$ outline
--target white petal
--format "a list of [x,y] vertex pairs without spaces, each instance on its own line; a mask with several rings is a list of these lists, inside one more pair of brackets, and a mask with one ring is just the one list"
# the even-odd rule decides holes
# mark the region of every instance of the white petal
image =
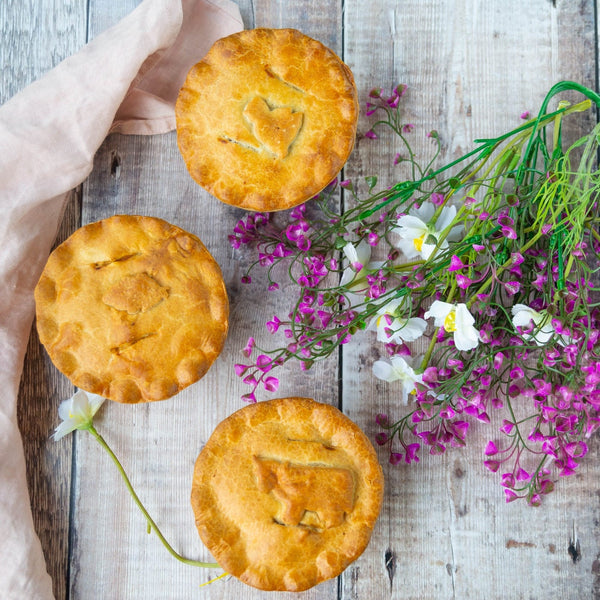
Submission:
[[394,315],[399,307],[402,305],[406,296],[398,299],[393,299],[388,302],[378,310],[378,314],[382,315],[387,314]]
[[407,342],[412,342],[422,336],[427,326],[426,320],[416,317],[414,318],[410,318],[404,321],[401,328],[397,330],[397,335],[403,340]]
[[532,312],[537,314],[537,311],[535,311],[528,306],[527,305],[518,303],[512,306],[511,311],[513,315],[513,316],[521,312]]
[[396,341],[394,333],[384,317],[379,317],[377,320],[377,341],[384,343],[387,343]]
[[467,351],[477,347],[479,340],[479,333],[474,327],[470,326],[462,329],[457,328],[454,334],[454,341],[457,349],[463,351]]
[[392,366],[396,372],[400,375],[408,372],[412,372],[412,368],[410,366],[403,357],[399,356],[393,356],[390,360]]
[[414,208],[409,211],[410,214],[415,215],[422,219],[423,223],[428,223],[433,217],[437,208],[432,202],[428,201],[424,201],[419,208]]
[[423,243],[421,247],[420,253],[422,257],[426,260],[428,260],[435,249],[436,245],[429,244]]
[[340,282],[340,286],[345,286],[349,283],[355,278],[356,274],[354,270],[349,267],[343,271],[343,273]]
[[457,329],[465,328],[474,324],[475,320],[464,303],[458,303],[456,306],[456,319],[455,323]]
[[429,310],[425,313],[424,318],[427,319],[434,316],[436,326],[441,326],[448,315],[453,310],[455,305],[438,300],[434,301]]
[[540,320],[540,314],[536,311],[522,304],[518,304],[512,307],[512,311],[513,317],[512,322],[515,327],[524,327],[529,326],[532,320],[535,323]]
[[363,239],[356,248],[357,261],[353,262],[358,262],[366,267],[370,261],[371,253],[371,246]]
[[374,362],[373,367],[373,374],[378,378],[390,382],[396,380],[397,378],[391,365],[385,361],[379,360]]
[[57,426],[53,435],[53,439],[56,441],[60,440],[61,438],[75,430],[76,428],[75,424],[71,420],[63,421]]
[[78,390],[72,398],[71,412],[74,418],[85,418],[89,413],[89,402],[87,394],[84,390]]
[[411,259],[421,256],[419,252],[416,248],[412,239],[401,239],[396,245],[398,249],[402,251],[402,252],[406,258]]
[[458,226],[452,228],[446,238],[447,241],[457,241],[461,239],[463,233],[463,229],[462,225],[458,225]]
[[532,336],[536,342],[540,346],[545,345],[554,335],[556,333],[554,328],[550,321],[543,326],[539,329],[534,330]]
[[62,420],[67,420],[70,418],[71,412],[72,398],[62,401],[58,409],[59,418]]
[[105,398],[96,394],[88,393],[88,398],[91,409],[92,416],[96,414],[102,405],[105,401]]
[[406,386],[403,382],[402,387],[402,402],[405,406],[406,405],[408,404],[409,394],[413,390],[411,389],[409,390],[407,384]]
[[358,262],[358,254],[356,248],[353,244],[349,242],[344,246],[343,251],[348,260],[351,264]]
[[452,222],[456,216],[457,212],[456,207],[453,205],[449,206],[445,206],[443,207],[435,225],[438,231],[442,231],[451,225]]
[[413,232],[418,235],[414,236],[417,237],[427,232],[427,224],[420,217],[410,215],[404,215],[398,218],[397,223],[397,227],[408,232]]

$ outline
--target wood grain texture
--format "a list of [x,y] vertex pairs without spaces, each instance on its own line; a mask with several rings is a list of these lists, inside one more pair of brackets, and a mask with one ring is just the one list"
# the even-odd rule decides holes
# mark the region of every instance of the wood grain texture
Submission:
[[[367,3],[356,0],[239,0],[245,27],[296,27],[336,51],[353,70],[362,102],[372,87],[407,83],[406,121],[416,124],[412,137],[420,156],[428,156],[432,143],[423,135],[432,128],[439,131],[446,160],[472,148],[474,138],[495,135],[519,124],[522,111],[536,109],[548,88],[563,77],[594,86],[597,68],[595,3],[584,0],[545,0],[489,2],[482,0],[373,0]],[[494,424],[470,430],[469,447],[440,457],[422,456],[420,465],[391,467],[385,449],[379,449],[386,478],[386,501],[372,541],[364,555],[339,578],[302,594],[277,594],[277,598],[332,599],[600,598],[600,445],[596,437],[577,475],[562,483],[539,510],[505,503],[497,476],[484,471],[480,454]],[[210,560],[195,530],[189,499],[194,459],[218,422],[242,406],[240,395],[248,391],[232,371],[250,334],[268,343],[264,321],[287,312],[294,293],[288,285],[272,295],[259,275],[249,287],[239,281],[252,256],[231,248],[225,239],[244,212],[218,202],[199,188],[187,174],[173,133],[153,138],[111,135],[97,153],[93,173],[83,186],[81,216],[75,199],[63,225],[63,237],[79,225],[119,213],[157,215],[199,236],[222,267],[231,304],[230,335],[220,358],[202,380],[170,400],[150,405],[126,406],[106,402],[95,423],[120,458],[140,497],[172,545],[187,557]],[[19,416],[25,444],[34,515],[59,600],[123,599],[174,600],[193,598],[254,600],[274,597],[228,578],[202,588],[198,586],[221,573],[184,566],[171,558],[145,524],[108,457],[89,435],[78,433],[57,444],[46,440],[55,424],[58,401],[72,393],[69,384],[54,369],[32,335],[21,388]],[[84,43],[86,26],[90,40],[138,5],[140,0],[4,1],[0,3],[0,100],[7,98]],[[343,410],[373,438],[378,429],[373,419],[377,413],[399,414],[399,388],[373,379],[370,368],[380,353],[372,334],[366,333],[344,349],[341,364],[336,356],[304,374],[291,365],[282,371],[278,396],[303,395],[336,404],[340,398]],[[397,149],[389,136],[373,141],[363,137],[370,120],[361,115],[357,145],[344,174],[354,178],[377,174],[382,186],[399,178],[391,161]]]
[[[266,285],[241,286],[240,278],[251,257],[231,248],[226,240],[234,225],[246,213],[216,201],[191,180],[177,148],[175,133],[149,138],[112,135],[97,153],[94,170],[84,187],[82,222],[90,222],[118,213],[142,214],[160,217],[199,236],[222,268],[230,300],[230,334],[223,353],[203,379],[171,400],[146,406],[121,406],[108,402],[97,425],[122,460],[139,494],[167,538],[183,555],[211,560],[197,535],[189,500],[194,461],[217,423],[243,405],[239,397],[248,390],[234,374],[233,365],[243,360],[241,351],[250,335],[265,338],[265,322],[275,314],[288,313],[286,287],[280,294],[265,294]],[[144,520],[131,500],[112,465],[88,436],[78,436],[76,450],[74,525],[71,590],[71,598],[92,598],[99,590],[118,598],[187,599],[207,580],[220,574],[220,570],[207,572],[179,564],[168,555],[155,536],[147,536]],[[306,386],[296,369],[284,369],[279,396],[296,395],[298,390],[324,401],[337,402],[337,379],[325,375],[336,370],[335,359],[314,369],[315,385]],[[266,595],[232,579],[201,589],[206,598],[258,598]],[[302,595],[307,598],[337,598],[337,581],[332,581]],[[241,7],[245,18],[262,25],[283,26],[283,21],[273,22],[273,15],[255,15],[250,7]],[[110,11],[105,1],[90,4],[90,15],[109,14],[117,20],[117,5]],[[320,23],[322,31],[340,33],[339,21]],[[297,25],[296,11],[287,9],[286,26]],[[95,26],[90,21],[90,36],[95,35]]]
[[[20,385],[17,416],[24,446],[27,469],[27,478],[35,529],[39,536],[47,563],[47,569],[53,581],[53,592],[58,599],[66,597],[68,586],[72,455],[72,437],[67,438],[57,443],[50,438],[53,429],[58,423],[57,409],[60,402],[74,393],[74,387],[53,366],[39,340],[34,324],[28,346]],[[74,192],[65,209],[63,220],[55,245],[60,243],[79,226],[81,193]]]
[[[47,569],[53,580],[53,592],[58,599],[67,597],[69,570],[68,554],[72,455],[71,439],[57,444],[49,438],[58,421],[57,408],[61,400],[71,395],[73,388],[52,366],[33,329],[27,350],[18,399],[18,421],[23,439],[27,469],[27,477],[35,529],[39,536],[47,562]],[[80,48],[86,41],[86,13],[84,0],[43,0],[39,1],[7,0],[0,4],[0,103],[4,103],[26,86]],[[79,224],[80,191],[75,191],[66,207],[62,225],[57,237],[57,243],[65,239]]]
[[[481,459],[486,440],[493,437],[499,423],[489,426],[471,427],[467,449],[450,451],[443,457],[422,456],[420,465],[385,467],[387,487],[385,508],[373,541],[366,554],[343,575],[343,597],[432,599],[439,598],[585,598],[597,593],[597,561],[599,545],[597,485],[599,465],[594,459],[599,447],[595,438],[591,455],[577,477],[563,482],[540,510],[516,504],[506,505],[498,477],[484,470]],[[439,132],[446,162],[473,148],[473,138],[497,135],[519,125],[520,112],[537,109],[546,91],[559,79],[573,79],[594,86],[594,6],[585,2],[557,2],[555,6],[546,1],[489,3],[477,1],[434,2],[421,0],[399,4],[388,2],[346,3],[345,39],[354,41],[347,46],[344,57],[354,72],[364,97],[374,85],[408,84],[406,121],[416,125],[411,135],[419,156],[427,157],[431,144],[423,135],[433,128]],[[344,410],[371,434],[375,434],[374,415],[378,412],[401,416],[398,387],[374,380],[370,368],[381,353],[365,340],[344,349]],[[379,173],[382,186],[396,182],[389,161],[395,153],[387,138],[375,142],[363,138],[349,163],[347,174],[362,176]],[[568,547],[576,535],[582,550],[575,563]],[[374,589],[373,580],[388,583]]]

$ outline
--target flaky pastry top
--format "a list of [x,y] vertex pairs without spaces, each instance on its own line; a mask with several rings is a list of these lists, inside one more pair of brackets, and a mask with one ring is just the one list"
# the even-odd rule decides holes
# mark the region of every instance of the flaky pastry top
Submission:
[[81,227],[51,253],[35,291],[37,326],[40,339],[55,365],[78,387],[116,401],[130,403],[166,399],[203,376],[222,349],[228,331],[228,300],[220,268],[197,237],[160,219],[141,216],[119,215]]
[[176,103],[177,133],[178,144],[187,167],[194,180],[223,202],[251,210],[271,211],[289,208],[314,196],[332,181],[345,163],[354,145],[358,113],[357,93],[351,71],[333,52],[321,43],[293,29],[255,29],[240,32],[218,40],[203,59],[190,70]]
[[219,424],[197,459],[192,486],[192,504],[200,536],[221,567],[246,583],[263,590],[300,591],[337,576],[364,551],[379,513],[383,494],[383,476],[373,447],[359,428],[336,408],[305,398],[285,398],[246,406]]

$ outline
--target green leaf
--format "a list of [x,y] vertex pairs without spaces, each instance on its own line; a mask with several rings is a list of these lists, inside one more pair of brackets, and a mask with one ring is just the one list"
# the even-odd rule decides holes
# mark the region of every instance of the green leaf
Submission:
[[368,176],[364,178],[369,188],[369,192],[370,191],[374,188],[377,183],[377,176]]

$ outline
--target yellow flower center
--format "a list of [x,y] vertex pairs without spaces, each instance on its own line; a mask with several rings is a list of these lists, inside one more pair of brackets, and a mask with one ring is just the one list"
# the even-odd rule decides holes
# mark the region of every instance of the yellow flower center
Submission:
[[448,332],[452,332],[456,331],[456,315],[454,310],[450,311],[444,320],[444,329]]
[[414,238],[413,242],[416,250],[420,252],[422,249],[422,245],[423,247],[424,240],[427,234],[424,234],[418,238]]

